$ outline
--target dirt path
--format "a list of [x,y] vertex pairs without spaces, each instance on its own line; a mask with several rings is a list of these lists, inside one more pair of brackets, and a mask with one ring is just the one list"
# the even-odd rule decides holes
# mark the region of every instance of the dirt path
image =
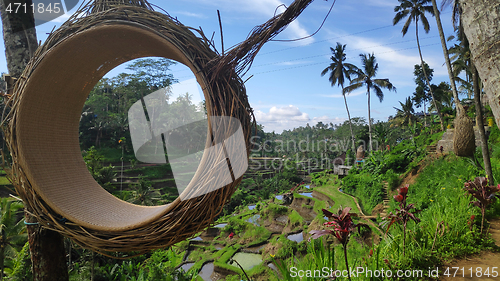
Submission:
[[[500,280],[500,252],[493,253],[491,252],[484,252],[482,253],[462,260],[456,261],[443,267],[444,271],[449,266],[451,275],[456,271],[450,267],[459,267],[460,269],[457,273],[456,277],[442,277],[438,280],[460,281],[471,280]],[[491,222],[490,231],[492,238],[496,241],[496,245],[500,247],[500,218]],[[489,270],[490,276],[476,277],[480,275],[479,270],[480,267],[483,274],[487,270]],[[462,268],[464,268],[465,273],[462,273]],[[472,266],[472,278],[470,269]],[[494,274],[493,268],[498,274]],[[498,277],[492,277],[496,275]]]

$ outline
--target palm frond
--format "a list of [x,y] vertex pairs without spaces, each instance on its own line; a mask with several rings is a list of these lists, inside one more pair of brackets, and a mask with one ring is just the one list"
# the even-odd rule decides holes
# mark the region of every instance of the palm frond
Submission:
[[353,91],[362,87],[363,87],[364,83],[361,82],[357,82],[359,83],[352,84],[344,88],[343,93],[343,94],[347,94],[353,92]]
[[434,12],[434,10],[432,4],[431,5],[423,6],[422,9],[423,7],[423,12],[425,12],[431,14],[432,16],[436,16]]
[[382,88],[388,89],[388,90],[396,92],[397,91],[395,86],[388,80],[390,79],[373,79],[373,83],[377,85]]
[[402,19],[406,18],[409,12],[408,10],[402,10],[398,12],[396,9],[397,8],[403,9],[399,6],[397,6],[395,9],[396,14],[394,18],[393,19],[393,25],[395,25],[399,23]]
[[328,72],[333,70],[332,67],[332,65],[330,65],[324,69],[321,73],[321,76],[323,76],[327,74]]
[[373,89],[380,102],[382,102],[384,97],[384,95],[381,89],[377,84],[373,84],[371,88]]

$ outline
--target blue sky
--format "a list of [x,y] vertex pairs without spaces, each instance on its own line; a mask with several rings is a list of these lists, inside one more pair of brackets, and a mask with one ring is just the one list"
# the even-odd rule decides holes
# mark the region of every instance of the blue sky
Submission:
[[[401,36],[402,23],[396,26],[391,26],[397,0],[338,0],[323,27],[314,37],[305,40],[293,42],[269,42],[261,49],[252,66],[243,79],[244,80],[253,75],[246,83],[247,93],[258,122],[264,125],[264,130],[277,132],[308,124],[313,125],[320,121],[324,123],[340,123],[347,119],[347,115],[340,88],[331,86],[327,76],[321,77],[320,72],[330,64],[331,48],[338,42],[346,44],[347,62],[360,66],[359,53],[374,53],[379,63],[379,70],[377,78],[388,78],[397,88],[397,93],[384,91],[385,97],[382,103],[372,95],[372,119],[385,121],[397,111],[392,107],[399,107],[399,101],[403,101],[414,92],[413,69],[415,64],[420,63],[415,38],[415,25],[411,26],[406,37]],[[288,5],[293,1],[267,0],[184,0],[180,1],[149,1],[162,8],[185,25],[197,28],[201,26],[206,35],[215,32],[214,40],[217,48],[221,49],[217,10],[220,10],[224,35],[224,47],[228,48],[244,40],[254,26],[261,24],[273,16],[278,6],[282,4]],[[311,34],[318,29],[332,4],[332,0],[317,0],[308,6],[301,16],[275,39],[295,39]],[[444,81],[449,81],[435,20],[430,15],[431,30],[427,35],[419,25],[420,38],[424,59],[434,70],[434,84]],[[348,95],[347,100],[352,116],[367,118],[367,97],[363,88]],[[74,11],[70,11],[67,15],[37,27],[38,40],[44,41],[51,30],[62,22]],[[189,80],[194,77],[187,68],[181,65],[176,65],[172,67],[173,76],[181,81]],[[441,14],[446,36],[453,35],[450,8]],[[0,72],[8,72],[3,51],[0,55]],[[125,71],[123,67],[114,71],[110,75]]]

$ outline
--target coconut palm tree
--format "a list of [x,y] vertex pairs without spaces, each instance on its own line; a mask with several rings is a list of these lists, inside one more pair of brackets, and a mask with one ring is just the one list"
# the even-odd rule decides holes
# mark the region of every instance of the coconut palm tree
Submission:
[[[460,35],[460,31],[457,31],[458,35],[457,37],[460,42],[455,44],[448,49],[449,54],[451,55],[450,59],[453,70],[453,74],[455,81],[460,83],[462,85],[458,88],[462,91],[461,92],[466,94],[469,99],[471,99],[473,90],[472,83],[472,75],[470,61],[470,52],[466,38],[462,35]],[[455,36],[450,36],[447,40],[451,40],[455,39]],[[465,75],[465,79],[461,78],[462,71]]]
[[458,98],[458,95],[456,87],[453,73],[453,69],[452,69],[445,37],[440,18],[440,13],[437,7],[436,0],[431,0],[433,9],[434,16],[435,16],[440,37],[444,56],[449,76],[451,88],[457,109],[458,114],[464,114],[463,109]]
[[352,141],[352,149],[355,150],[355,139],[353,131],[352,124],[345,93],[344,92],[344,88],[345,78],[351,81],[350,76],[357,68],[355,65],[349,63],[345,63],[346,57],[345,50],[346,44],[342,45],[341,43],[337,42],[336,48],[334,49],[330,47],[332,54],[331,58],[332,63],[321,72],[321,76],[323,76],[329,72],[330,72],[329,80],[332,87],[336,85],[342,87],[342,93],[344,100],[348,116],[351,135]]
[[130,199],[128,201],[134,204],[138,204],[147,206],[151,206],[155,205],[155,202],[161,199],[161,194],[158,190],[154,189],[151,182],[141,177],[135,187],[137,189],[133,191],[133,197]]
[[416,122],[416,118],[415,113],[413,106],[413,102],[411,98],[407,96],[405,103],[399,102],[401,107],[402,108],[398,108],[394,107],[397,111],[396,118],[397,119],[399,124],[403,126],[411,126]]
[[[457,76],[461,71],[465,71],[467,79],[471,77],[472,81],[461,81],[463,84],[468,85],[468,93],[473,92],[476,109],[476,124],[478,128],[481,141],[481,146],[483,157],[483,161],[485,169],[490,185],[494,185],[494,177],[493,179],[490,157],[486,135],[484,130],[482,106],[481,99],[482,88],[479,75],[474,62],[471,57],[471,52],[469,42],[466,36],[463,23],[462,22],[462,8],[459,0],[443,0],[441,8],[443,8],[447,5],[451,5],[453,10],[452,12],[453,16],[452,20],[454,26],[457,31],[457,37],[460,43],[450,48],[450,53],[454,53],[456,59],[453,63],[454,68],[453,74],[456,80],[460,81]],[[491,107],[494,108],[498,106],[498,104],[493,102]],[[433,0],[433,5],[436,10],[435,1]],[[444,58],[449,60],[449,56]],[[492,70],[490,66],[488,70]],[[485,83],[488,79],[484,79]],[[438,22],[439,27],[440,22]]]
[[[14,78],[19,78],[27,65],[38,46],[35,27],[34,13],[8,13],[5,5],[9,1],[0,1],[0,12],[2,23],[4,44],[5,46],[7,67],[9,71],[9,75]],[[44,228],[39,225],[28,225],[28,231],[33,269],[33,280],[69,281],[65,256],[63,237],[57,232]],[[36,222],[29,209],[25,209],[25,215],[27,222],[32,223]],[[32,0],[22,1],[29,7],[34,4]]]
[[[433,77],[433,72],[434,70],[429,67],[427,63],[424,62],[425,72],[427,75],[427,77],[424,76],[421,65],[417,64],[414,67],[414,76],[415,76],[414,80],[417,86],[414,93],[413,101],[415,101],[417,107],[423,105],[424,111],[424,127],[427,127],[427,118],[426,103],[432,100],[432,98],[429,94],[429,88],[426,82],[426,78],[431,81]],[[432,89],[432,90],[435,95],[434,89]]]
[[[430,29],[429,23],[425,14],[427,13],[434,14],[433,7],[432,5],[428,5],[432,0],[398,0],[400,5],[395,7],[394,10],[396,14],[393,20],[393,25],[397,24],[403,19],[407,18],[402,30],[403,36],[405,36],[408,31],[409,27],[412,22],[415,22],[416,32],[416,37],[417,45],[421,62],[421,65],[429,89],[431,88],[431,85],[424,67],[424,63],[419,40],[418,26],[418,22],[421,21],[425,32],[428,33]],[[444,130],[444,124],[442,114],[438,111],[439,116],[441,125],[441,130]],[[431,89],[430,93],[433,99],[434,104],[435,108],[438,108],[432,91]]]
[[387,88],[385,89],[396,91],[396,89],[391,82],[387,79],[375,79],[378,69],[378,64],[374,55],[375,54],[360,54],[361,59],[362,63],[362,68],[358,68],[354,74],[358,77],[352,79],[350,85],[344,88],[343,93],[349,93],[366,85],[368,100],[368,108],[369,142],[370,151],[373,151],[372,136],[372,126],[370,106],[370,93],[372,89],[381,102],[383,101],[384,95],[381,88]]

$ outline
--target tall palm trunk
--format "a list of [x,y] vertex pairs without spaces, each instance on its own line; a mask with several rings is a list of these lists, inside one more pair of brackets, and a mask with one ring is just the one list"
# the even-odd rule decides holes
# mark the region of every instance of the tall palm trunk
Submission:
[[425,98],[423,102],[424,110],[424,127],[427,127],[427,120],[426,111],[427,113],[426,109],[426,105]]
[[[37,224],[36,220],[31,214],[30,210],[25,207],[25,222],[30,223],[27,227],[31,255],[33,276],[33,281],[66,281],[69,279],[67,270],[64,247],[63,238],[59,233],[44,228]],[[35,32],[33,14],[13,13],[8,13],[4,5],[8,1],[0,1],[0,14],[2,19],[3,35],[6,53],[7,66],[11,77],[18,78],[22,73],[37,47],[36,30]],[[33,4],[31,0],[26,0],[26,4],[28,7]],[[12,79],[7,88],[13,88]]]
[[421,62],[421,67],[427,84],[429,88],[429,94],[430,92],[435,107],[437,112],[440,119],[441,130],[444,131],[444,123],[443,118],[436,101],[432,90],[431,85],[429,80],[424,66],[424,62],[423,58],[419,41],[418,28],[418,20],[415,21],[416,31],[416,37],[417,45]]
[[436,20],[442,46],[445,60],[449,76],[451,88],[452,88],[452,92],[457,110],[459,114],[460,114],[463,108],[462,107],[459,100],[454,77],[452,68],[451,63],[450,61],[445,37],[440,18],[440,13],[437,7],[436,0],[431,0],[432,2],[434,12]]
[[352,151],[355,151],[356,148],[355,143],[355,139],[353,131],[351,119],[346,98],[346,95],[344,93],[344,89],[342,86],[342,91],[345,104],[349,122],[351,136],[352,142]]
[[[12,1],[0,1],[0,11],[2,20],[3,34],[5,49],[5,53],[7,62],[7,66],[10,76],[16,78],[20,77],[25,67],[34,53],[38,46],[37,41],[36,32],[34,26],[34,21],[30,24],[29,16],[21,13],[10,13],[5,10],[7,8],[3,5]],[[25,4],[29,7],[32,3],[32,0],[27,0]]]
[[498,44],[498,39],[500,35],[500,30],[497,25],[500,19],[500,11],[498,8],[498,1],[488,0],[460,0],[461,14],[461,20],[464,27],[464,31],[470,44],[470,49],[472,61],[475,65],[481,79],[487,97],[493,113],[495,117],[496,124],[500,125],[500,98],[497,94],[500,90],[500,70],[497,59],[500,55],[500,47]]
[[367,87],[368,101],[368,114],[369,136],[369,142],[370,154],[373,151],[372,140],[371,118],[370,103],[370,89],[371,88]]
[[471,67],[473,86],[474,97],[476,110],[476,124],[478,128],[481,142],[481,146],[485,171],[488,178],[489,185],[494,185],[494,181],[491,164],[488,146],[487,140],[484,128],[483,119],[482,107],[481,102],[481,92],[480,88],[479,75],[473,63],[470,63]]

